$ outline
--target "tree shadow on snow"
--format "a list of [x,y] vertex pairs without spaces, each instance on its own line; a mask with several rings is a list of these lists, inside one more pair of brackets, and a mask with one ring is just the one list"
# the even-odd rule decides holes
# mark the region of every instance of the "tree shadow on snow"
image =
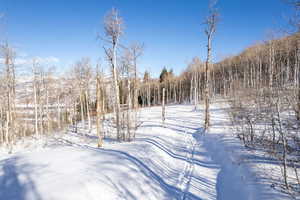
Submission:
[[[153,183],[159,186],[165,192],[164,196],[165,198],[163,199],[182,199],[183,191],[179,188],[173,185],[169,184],[165,181],[165,177],[161,177],[161,175],[157,174],[152,168],[156,166],[149,166],[145,164],[143,160],[141,160],[138,158],[133,156],[126,152],[118,150],[108,149],[102,149],[76,144],[69,144],[70,146],[77,147],[90,150],[94,152],[101,152],[106,154],[107,155],[111,155],[115,157],[118,157],[111,163],[115,165],[121,164],[120,165],[127,161],[131,163],[139,169],[139,172],[142,172],[145,176],[149,178],[149,184],[153,184]],[[187,191],[188,192],[185,192],[184,196],[189,197],[184,199],[198,200],[201,200],[201,198]],[[122,188],[122,191],[120,191],[120,197],[125,192],[127,191],[123,189],[127,187],[124,183],[122,186],[113,182],[114,187],[118,188]],[[130,195],[129,199],[140,199],[140,197],[135,197],[131,192]],[[96,155],[99,156],[99,154]]]
[[[173,158],[178,159],[183,161],[187,161],[185,156],[180,155],[175,153],[169,148],[163,147],[165,146],[155,140],[147,138],[139,138],[141,139],[137,139],[137,141],[143,141],[153,145],[154,146],[158,148],[166,153]],[[192,162],[192,163],[203,167],[212,168],[216,168],[218,167],[214,164],[209,162],[204,162],[197,159],[192,158],[187,162]],[[206,154],[202,152],[197,152],[197,151],[193,153],[197,155],[201,155],[205,156]],[[180,149],[182,153],[189,153],[187,149]]]
[[4,173],[0,178],[0,199],[3,200],[17,200],[34,199],[38,200],[41,199],[40,195],[39,195],[32,179],[31,180],[30,171],[34,170],[34,169],[31,165],[27,164],[18,164],[21,158],[17,157],[13,157],[2,161],[0,163],[0,168],[3,172]]

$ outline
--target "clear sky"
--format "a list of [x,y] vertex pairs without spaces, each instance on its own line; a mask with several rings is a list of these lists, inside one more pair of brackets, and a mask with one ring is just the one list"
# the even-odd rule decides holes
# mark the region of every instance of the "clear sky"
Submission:
[[[121,43],[127,45],[136,41],[144,43],[145,47],[144,55],[140,60],[140,71],[149,70],[153,76],[157,76],[163,67],[172,68],[177,75],[183,70],[194,56],[198,56],[204,61],[206,54],[206,40],[202,23],[207,13],[208,0],[0,0],[0,12],[5,14],[1,21],[2,37],[7,39],[17,50],[20,58],[26,59],[36,56],[54,63],[59,69],[64,70],[81,57],[89,57],[95,62],[99,57],[105,62],[101,41],[97,41],[96,37],[97,33],[103,34],[103,18],[112,7],[117,8],[124,20],[126,28]],[[246,47],[265,39],[269,30],[277,31],[287,23],[287,17],[291,12],[291,8],[285,4],[283,0],[219,0],[218,6],[221,17],[213,43],[214,61],[217,61],[228,55],[233,55],[238,53]]]

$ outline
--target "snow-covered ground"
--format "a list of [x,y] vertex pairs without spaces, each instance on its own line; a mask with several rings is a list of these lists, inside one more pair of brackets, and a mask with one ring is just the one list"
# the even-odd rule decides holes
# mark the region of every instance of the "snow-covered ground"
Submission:
[[15,153],[9,154],[0,151],[0,200],[64,199],[88,199],[139,199],[143,200],[150,199],[196,199],[211,200],[216,199],[220,200],[289,199],[272,188],[264,175],[260,172],[259,164],[264,166],[271,162],[256,154],[245,150],[239,140],[235,138],[231,132],[230,122],[225,107],[220,104],[214,104],[211,108],[212,126],[208,133],[204,133],[202,128],[203,122],[203,110],[201,106],[196,112],[191,105],[175,105],[166,107],[166,121],[163,127],[161,120],[161,107],[146,108],[141,111],[141,115],[143,123],[138,130],[136,140],[129,143],[118,143],[110,140],[105,143],[104,148],[96,148],[96,136],[85,132],[61,134],[57,134],[54,138],[39,143],[33,148],[17,148]]

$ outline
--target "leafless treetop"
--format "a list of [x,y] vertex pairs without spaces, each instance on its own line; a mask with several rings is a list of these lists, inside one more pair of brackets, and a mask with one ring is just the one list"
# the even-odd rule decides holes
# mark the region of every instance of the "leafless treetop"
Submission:
[[107,37],[111,38],[113,43],[117,43],[118,38],[123,34],[123,20],[119,15],[118,10],[117,10],[113,8],[107,15],[104,20],[104,27],[105,33]]
[[205,24],[207,25],[205,32],[206,35],[211,36],[215,33],[216,29],[216,25],[219,19],[219,13],[217,7],[216,9],[217,0],[210,0],[209,7],[209,14],[204,23]]

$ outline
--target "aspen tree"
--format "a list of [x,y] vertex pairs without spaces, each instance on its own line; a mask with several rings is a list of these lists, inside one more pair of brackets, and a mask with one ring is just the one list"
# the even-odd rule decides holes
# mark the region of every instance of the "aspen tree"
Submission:
[[121,140],[121,131],[120,116],[121,112],[120,107],[120,96],[118,79],[117,66],[117,50],[120,38],[123,33],[123,21],[118,12],[116,9],[112,9],[109,13],[105,18],[104,23],[104,27],[105,33],[111,45],[111,48],[107,49],[108,48],[104,48],[107,57],[110,62],[111,67],[112,79],[113,86],[115,95],[114,96],[114,106],[116,119],[117,137],[118,140]]
[[37,88],[37,61],[34,59],[33,58],[32,64],[33,80],[33,89],[34,95],[33,93],[34,97],[34,105],[35,121],[35,132],[36,136],[39,136],[38,123],[38,108],[37,91],[38,93]]
[[102,78],[99,71],[98,66],[97,64],[96,86],[96,121],[96,128],[98,139],[98,147],[102,147],[103,143],[103,136],[102,132],[101,121],[102,107],[103,103],[102,101],[101,94],[103,97],[103,93],[101,89],[101,82]]
[[219,13],[215,7],[217,1],[215,0],[214,1],[210,1],[209,10],[209,15],[205,21],[206,26],[205,33],[207,37],[207,56],[205,66],[205,118],[204,127],[206,131],[209,128],[210,124],[210,116],[209,112],[210,100],[210,85],[211,81],[210,78],[211,58],[211,53],[212,49],[211,45],[213,36],[216,31],[216,27],[218,20]]
[[129,48],[130,56],[132,60],[133,70],[133,100],[134,118],[134,129],[135,129],[132,137],[135,138],[135,130],[137,129],[138,125],[138,92],[139,88],[138,81],[138,68],[137,64],[139,57],[141,57],[143,54],[144,49],[144,45],[136,42],[132,44],[131,45]]

